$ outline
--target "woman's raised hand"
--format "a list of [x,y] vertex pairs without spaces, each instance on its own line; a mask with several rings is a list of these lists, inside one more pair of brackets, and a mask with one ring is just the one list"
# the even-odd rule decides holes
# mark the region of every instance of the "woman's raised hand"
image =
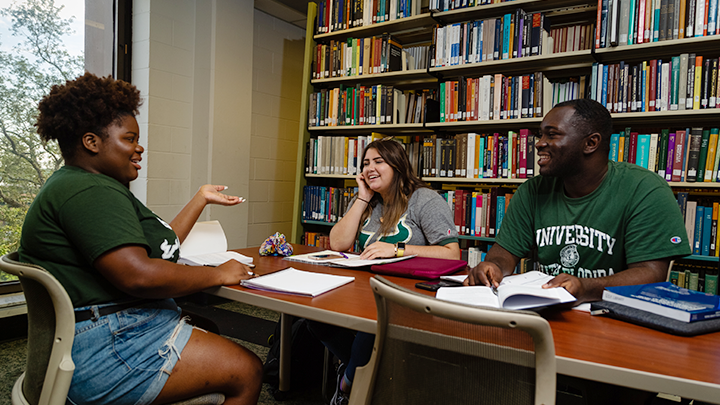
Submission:
[[356,180],[358,184],[358,195],[357,197],[361,199],[366,201],[370,201],[374,195],[374,191],[370,189],[365,180],[364,174],[361,172],[356,175]]
[[245,199],[241,197],[227,195],[222,193],[228,187],[221,185],[215,185],[208,184],[201,186],[198,192],[203,196],[207,204],[216,204],[220,205],[229,206],[236,205],[245,201]]

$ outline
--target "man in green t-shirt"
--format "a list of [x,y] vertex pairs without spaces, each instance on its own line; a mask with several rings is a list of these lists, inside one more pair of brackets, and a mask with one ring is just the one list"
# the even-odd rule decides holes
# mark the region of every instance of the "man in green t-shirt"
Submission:
[[512,273],[520,258],[536,248],[540,270],[555,277],[545,287],[564,287],[577,298],[577,303],[599,300],[605,286],[628,285],[665,281],[671,259],[691,254],[683,219],[671,189],[658,175],[637,165],[610,161],[609,154],[612,119],[606,108],[591,99],[578,99],[559,104],[546,115],[541,124],[539,138],[536,144],[540,176],[530,179],[519,187],[511,202],[496,241],[483,262],[471,270],[468,280],[469,285],[497,285],[503,277]]
[[[528,180],[520,186],[511,201],[495,244],[488,253],[484,261],[470,271],[467,283],[471,285],[498,285],[506,275],[512,274],[519,260],[536,248],[540,270],[556,277],[546,284],[545,288],[564,287],[577,298],[576,304],[600,299],[605,286],[630,285],[665,281],[671,259],[691,254],[682,216],[670,187],[657,174],[633,164],[608,161],[613,120],[605,107],[591,99],[579,99],[560,103],[547,114],[541,123],[539,139],[536,144],[540,176]],[[656,394],[559,375],[557,387],[578,387],[587,394],[588,403],[641,404],[651,400]]]

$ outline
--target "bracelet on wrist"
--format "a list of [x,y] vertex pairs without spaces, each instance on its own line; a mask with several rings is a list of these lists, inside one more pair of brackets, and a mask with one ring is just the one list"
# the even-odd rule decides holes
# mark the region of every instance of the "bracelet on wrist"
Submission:
[[357,199],[366,203],[367,204],[369,204],[369,201],[367,200],[365,200],[359,197],[357,197]]

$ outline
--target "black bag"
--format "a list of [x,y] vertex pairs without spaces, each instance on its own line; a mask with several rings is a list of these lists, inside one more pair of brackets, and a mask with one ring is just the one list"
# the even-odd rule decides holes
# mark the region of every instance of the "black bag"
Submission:
[[[323,380],[324,346],[309,330],[306,318],[294,318],[292,322],[291,343],[291,369],[290,374],[291,384],[290,391],[298,391],[316,387],[319,391]],[[270,346],[263,368],[263,382],[270,385],[268,391],[277,400],[284,400],[288,392],[279,391],[279,368],[281,321],[277,322],[274,334],[269,337],[268,342]]]

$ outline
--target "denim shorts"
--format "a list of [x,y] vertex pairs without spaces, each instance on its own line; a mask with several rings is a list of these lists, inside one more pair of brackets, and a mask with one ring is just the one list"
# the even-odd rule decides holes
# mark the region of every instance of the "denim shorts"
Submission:
[[[146,304],[139,308],[131,308],[98,318],[76,323],[72,357],[76,367],[68,395],[68,402],[74,404],[150,404],[160,393],[191,335],[193,328],[181,318],[181,310],[171,298]],[[101,308],[110,304],[85,307],[76,310]]]

